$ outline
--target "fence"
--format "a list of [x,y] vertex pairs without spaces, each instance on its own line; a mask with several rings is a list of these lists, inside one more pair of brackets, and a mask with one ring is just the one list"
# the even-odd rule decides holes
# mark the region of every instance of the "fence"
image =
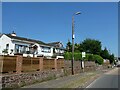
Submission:
[[59,69],[64,68],[64,59],[46,59],[42,57],[34,57],[36,58],[29,57],[24,57],[19,55],[17,56],[1,56],[2,58],[0,61],[4,62],[2,63],[4,64],[0,66],[3,66],[1,67],[2,71],[1,69],[0,73],[15,73],[13,72],[19,73],[24,72],[39,71],[46,70],[55,69],[55,70]]
[[22,64],[22,72],[32,71],[36,71],[40,69],[39,66],[39,58],[35,58],[27,57],[23,57]]
[[[2,58],[0,58],[0,62],[2,62],[2,64],[0,64],[1,69],[0,72],[1,73],[15,73],[13,72],[17,73],[26,72],[37,71],[50,70],[54,70],[63,69],[70,73],[71,73],[71,60],[58,59],[52,58],[54,59],[48,59],[41,57],[25,57],[18,55],[16,56],[2,56]],[[86,71],[95,70],[96,67],[95,62],[89,61],[85,61],[85,66],[84,70]],[[79,73],[82,72],[81,63],[80,61],[74,61],[74,71],[75,73]]]
[[11,72],[11,71],[15,72],[16,70],[16,58],[18,57],[14,56],[6,56],[4,57],[3,58],[3,62],[2,60],[3,63],[2,72]]

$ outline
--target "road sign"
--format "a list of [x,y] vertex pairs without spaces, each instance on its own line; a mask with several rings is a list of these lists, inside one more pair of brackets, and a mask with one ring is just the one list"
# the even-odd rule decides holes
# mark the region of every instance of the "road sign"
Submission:
[[86,53],[84,52],[82,52],[82,58],[85,57]]

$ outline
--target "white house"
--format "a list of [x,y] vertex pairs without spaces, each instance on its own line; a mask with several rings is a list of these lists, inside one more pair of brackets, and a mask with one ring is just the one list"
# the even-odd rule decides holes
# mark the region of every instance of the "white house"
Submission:
[[60,42],[53,42],[51,43],[47,43],[50,45],[54,47],[53,50],[53,55],[57,57],[58,58],[63,58],[63,55],[65,50],[62,43]]
[[[39,56],[43,55],[41,56],[51,57],[57,55],[55,56],[63,55],[65,49],[63,47],[62,43],[58,43],[62,46],[59,46],[58,48],[57,44],[52,43],[48,43],[48,44],[38,40],[30,39],[22,37],[16,36],[16,33],[13,32],[12,34],[4,34],[0,35],[0,55],[8,54],[9,55],[13,55],[20,54],[24,56],[31,56],[31,57],[35,56],[35,57]],[[63,56],[62,57],[63,59]]]

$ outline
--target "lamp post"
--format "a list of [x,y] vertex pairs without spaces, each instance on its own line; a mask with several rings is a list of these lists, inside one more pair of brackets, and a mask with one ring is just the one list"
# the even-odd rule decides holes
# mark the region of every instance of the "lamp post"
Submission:
[[71,62],[72,70],[71,68],[72,74],[73,76],[74,74],[74,64],[73,66],[74,62],[74,37],[75,39],[74,30],[74,15],[78,15],[82,13],[79,12],[77,12],[73,14],[72,19],[72,58]]

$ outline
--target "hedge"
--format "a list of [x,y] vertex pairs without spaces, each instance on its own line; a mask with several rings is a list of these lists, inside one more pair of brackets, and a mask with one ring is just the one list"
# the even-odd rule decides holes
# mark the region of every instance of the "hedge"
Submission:
[[[83,58],[83,60],[88,61],[94,61],[99,64],[103,64],[103,58],[101,56],[97,55],[90,54],[86,54],[86,56],[87,57]],[[72,52],[66,52],[64,55],[65,60],[72,60]],[[74,53],[74,60],[82,60],[82,55],[81,53]]]
[[[64,54],[64,58],[67,60],[71,60],[72,58],[72,52],[67,52]],[[74,53],[74,59],[77,60],[81,60],[82,58],[82,57],[81,53]]]
[[96,63],[101,64],[99,65],[103,64],[103,60],[104,61],[102,57],[98,55],[94,55],[94,59]]

